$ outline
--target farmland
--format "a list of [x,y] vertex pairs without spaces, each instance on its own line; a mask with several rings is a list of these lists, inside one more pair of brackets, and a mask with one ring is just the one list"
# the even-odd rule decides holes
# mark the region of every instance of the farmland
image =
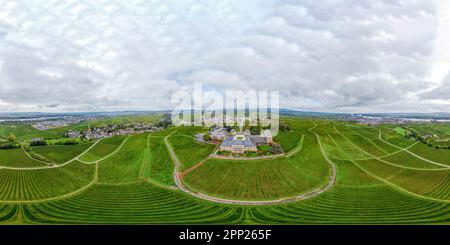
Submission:
[[32,138],[40,138],[38,137],[47,138],[56,138],[57,134],[53,132],[49,131],[41,131],[36,129],[30,125],[28,124],[23,123],[11,124],[1,124],[0,122],[0,139],[5,138],[12,134],[16,136],[19,140],[28,140]]
[[90,162],[94,162],[99,160],[105,157],[109,154],[115,151],[124,141],[126,137],[124,136],[115,136],[110,138],[104,139],[98,142],[94,147],[84,154],[79,158],[81,161]]
[[58,164],[66,162],[70,160],[79,155],[89,148],[93,143],[83,143],[85,144],[67,145],[56,145],[40,146],[32,147],[33,151],[51,161]]
[[[160,132],[114,137],[85,144],[62,146],[55,145],[32,147],[34,151],[60,165],[50,165],[31,159],[21,148],[0,150],[0,224],[227,224],[450,224],[450,187],[449,150],[431,147],[404,136],[392,125],[368,126],[316,118],[282,117],[282,123],[286,128],[275,139],[289,155],[266,159],[242,160],[212,159],[208,157],[216,146],[196,142],[193,135],[206,130],[200,127],[172,127]],[[11,133],[24,140],[34,137],[39,133],[49,139],[57,130],[37,132],[24,126],[14,127],[3,127],[5,139]],[[175,164],[170,148],[181,165],[178,173],[174,173]],[[445,131],[446,127],[438,126],[436,130]],[[286,201],[301,195],[302,199]],[[262,203],[271,200],[271,205]],[[182,182],[177,184],[175,176]]]
[[0,166],[9,167],[40,167],[45,166],[45,163],[40,162],[35,160],[28,157],[24,151],[20,148],[15,148],[17,149],[4,149],[0,150]]
[[191,188],[200,192],[214,195],[224,198],[242,199],[249,200],[276,199],[298,195],[302,194],[308,191],[326,184],[327,179],[330,174],[330,169],[327,163],[321,155],[319,147],[315,142],[315,136],[310,132],[303,132],[306,134],[305,145],[303,149],[290,158],[281,158],[264,160],[240,161],[230,161],[218,159],[213,159],[209,160],[201,166],[185,176],[185,181]]

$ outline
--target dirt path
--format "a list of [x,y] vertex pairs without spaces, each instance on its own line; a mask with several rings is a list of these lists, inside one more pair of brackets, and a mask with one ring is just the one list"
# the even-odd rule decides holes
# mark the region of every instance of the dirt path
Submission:
[[41,199],[25,200],[10,200],[12,201],[4,200],[0,200],[0,203],[5,204],[28,204],[44,202],[59,200],[71,197],[79,194],[90,188],[92,186],[97,183],[98,179],[98,171],[99,163],[97,162],[96,164],[94,176],[93,180],[85,186],[79,189],[69,193],[59,196]]
[[29,152],[26,151],[23,144],[20,144],[21,146],[22,151],[27,155],[27,157],[35,161],[37,161],[44,164],[48,166],[53,166],[53,164],[56,164],[51,162],[46,162],[32,157],[29,153]]
[[[24,167],[26,168],[10,167],[0,166],[0,169],[19,170],[35,170],[44,169],[57,168],[62,167],[76,160],[90,150],[98,143],[102,140],[98,140],[91,146],[83,152],[77,156],[72,159],[67,161],[67,162],[57,165],[41,167]],[[30,158],[34,160],[36,159],[32,158]]]
[[[420,156],[408,150],[409,147],[405,149],[406,152],[413,156],[429,163],[450,169],[450,166],[440,163],[435,162]],[[387,141],[385,141],[382,137],[382,133],[380,129],[379,132],[379,139],[384,142],[394,147],[401,149],[404,149]]]
[[75,158],[77,160],[85,164],[94,164],[98,162],[100,162],[112,156],[118,152],[123,146],[126,142],[131,136],[128,136],[128,137],[124,139],[120,145],[119,145],[117,149],[116,149],[111,153],[104,157],[95,161],[89,162],[84,161],[79,159],[79,158],[83,156],[86,152],[83,153]]
[[279,204],[299,201],[311,198],[319,195],[333,187],[336,181],[336,169],[335,165],[326,155],[321,143],[318,135],[310,129],[308,130],[316,136],[321,152],[325,160],[330,164],[331,168],[331,174],[328,181],[326,185],[320,188],[315,189],[310,192],[301,195],[274,200],[260,201],[250,201],[231,199],[226,199],[209,196],[205,194],[197,192],[194,192],[184,186],[182,182],[182,175],[179,170],[180,168],[180,163],[171,146],[168,141],[168,136],[164,137],[164,141],[166,145],[175,164],[174,171],[174,180],[178,188],[182,191],[188,194],[201,199],[213,202],[225,204],[252,205],[264,205]]
[[[377,160],[389,165],[395,166],[401,168],[414,170],[425,171],[437,171],[448,170],[450,167],[442,168],[420,168],[404,166],[389,162],[366,151],[355,144],[346,137],[335,127],[334,126],[335,131],[341,136],[350,144],[356,148],[360,151],[372,157]],[[408,152],[406,148],[402,148],[398,147],[401,149]]]

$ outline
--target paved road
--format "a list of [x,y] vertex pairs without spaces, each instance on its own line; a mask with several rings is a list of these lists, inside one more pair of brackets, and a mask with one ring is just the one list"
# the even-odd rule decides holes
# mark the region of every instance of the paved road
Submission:
[[326,185],[320,188],[311,191],[311,192],[300,195],[293,197],[284,198],[275,200],[259,201],[250,201],[230,199],[226,199],[209,196],[205,194],[192,191],[184,186],[181,180],[179,170],[181,165],[170,144],[167,139],[168,137],[167,135],[164,139],[165,143],[175,164],[174,171],[174,180],[178,188],[182,191],[188,194],[198,198],[213,202],[225,204],[252,205],[264,205],[279,204],[299,201],[311,198],[319,195],[333,187],[336,181],[336,169],[335,165],[326,155],[321,143],[318,135],[314,131],[310,130],[316,137],[320,147],[322,154],[326,161],[330,164],[332,172]]

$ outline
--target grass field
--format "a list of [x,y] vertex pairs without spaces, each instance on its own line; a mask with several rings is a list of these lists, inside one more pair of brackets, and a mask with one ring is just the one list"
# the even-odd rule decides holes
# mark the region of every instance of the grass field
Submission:
[[[174,165],[164,142],[164,137],[168,137],[179,159],[189,166],[204,158],[210,152],[199,147],[191,136],[205,129],[187,127],[177,128],[173,127],[158,133],[131,136],[116,153],[99,162],[96,179],[96,164],[86,164],[76,161],[63,166],[36,170],[14,170],[1,168],[1,166],[32,167],[34,160],[27,157],[21,149],[0,150],[0,224],[327,224],[450,224],[450,171],[428,161],[448,164],[448,152],[417,144],[407,150],[430,161],[424,160],[383,141],[384,140],[401,148],[409,147],[416,142],[406,138],[397,133],[392,125],[383,125],[374,127],[317,119],[286,117],[282,121],[292,129],[289,134],[280,134],[278,140],[283,147],[292,148],[297,138],[304,134],[303,147],[289,158],[281,157],[269,160],[233,161],[210,159],[184,176],[183,183],[193,190],[214,196],[244,200],[266,200],[286,197],[307,192],[326,184],[330,173],[330,165],[323,159],[317,139],[312,132],[317,133],[327,155],[336,166],[336,182],[330,189],[313,198],[297,202],[273,205],[249,206],[222,204],[202,200],[174,188],[173,175]],[[104,141],[104,145],[92,148],[89,155],[83,156],[86,161],[102,158],[115,151],[124,139],[112,138]],[[65,150],[58,150],[56,155],[62,161]],[[378,129],[382,132],[380,141]],[[38,167],[46,166],[39,162]]]

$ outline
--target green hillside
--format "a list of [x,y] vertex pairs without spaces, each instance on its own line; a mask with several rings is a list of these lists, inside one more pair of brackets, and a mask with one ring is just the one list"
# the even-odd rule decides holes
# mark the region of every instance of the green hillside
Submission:
[[[64,164],[50,166],[32,159],[20,148],[9,150],[0,150],[0,224],[450,224],[450,185],[449,150],[434,148],[407,138],[395,131],[396,125],[381,125],[373,127],[329,120],[294,117],[282,117],[282,124],[290,129],[281,132],[275,139],[287,151],[296,149],[303,136],[302,146],[290,155],[268,159],[246,160],[207,159],[214,146],[196,142],[193,135],[206,130],[199,127],[172,127],[157,133],[113,137],[101,140],[77,160],[67,162],[89,148],[92,144],[32,147],[34,151],[53,161]],[[30,139],[39,133],[28,127],[22,126],[2,128],[4,135],[14,134],[21,139]],[[175,165],[169,149],[173,149],[182,166],[179,173],[174,175]],[[175,176],[181,178],[183,189],[176,185]],[[272,204],[253,203],[268,200],[276,202]],[[305,195],[300,201],[289,198]],[[241,204],[232,204],[221,199],[239,202]],[[166,139],[171,148],[166,147]]]

